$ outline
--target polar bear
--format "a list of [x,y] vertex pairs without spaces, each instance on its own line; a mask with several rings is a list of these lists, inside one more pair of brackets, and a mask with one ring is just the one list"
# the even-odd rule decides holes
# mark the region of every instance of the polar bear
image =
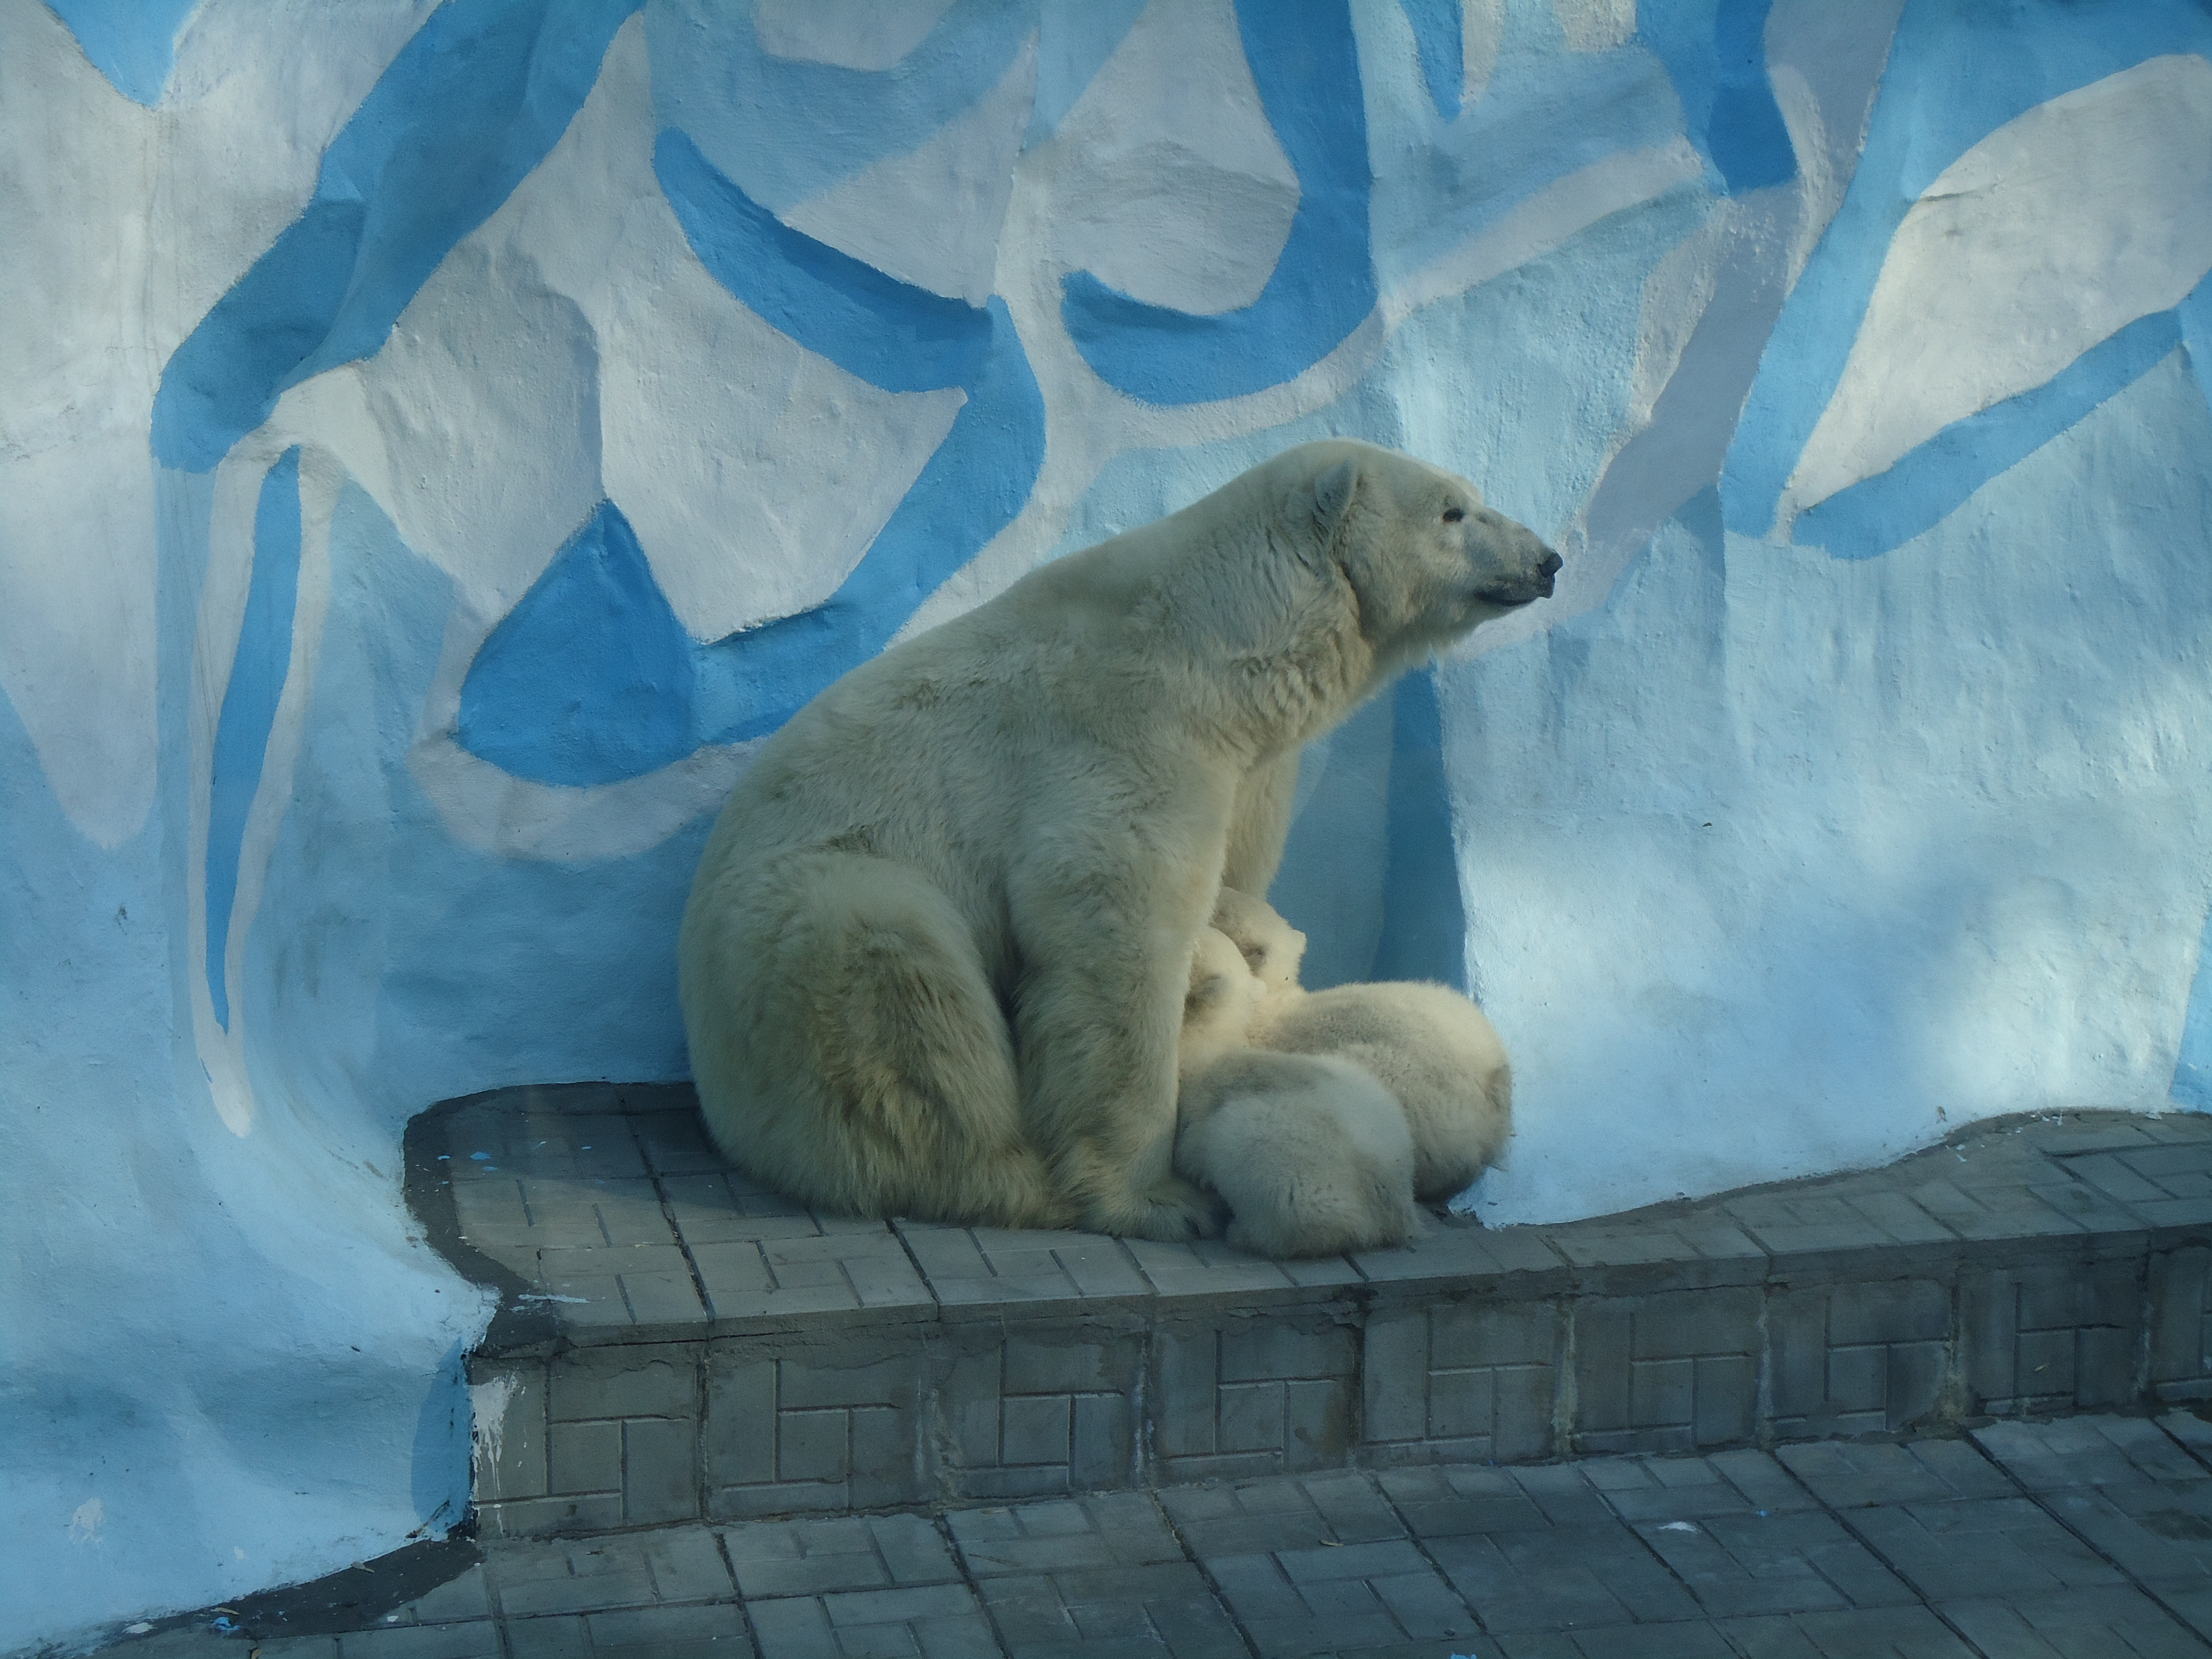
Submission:
[[1352,984],[1310,994],[1298,989],[1297,976],[1307,939],[1263,901],[1225,886],[1217,902],[1212,925],[1234,943],[1267,992],[1250,1016],[1249,1042],[1267,1048],[1305,1055],[1333,1055],[1355,1061],[1389,1089],[1404,1109],[1415,1147],[1414,1192],[1424,1201],[1442,1201],[1463,1190],[1496,1160],[1511,1131],[1511,1072],[1507,1054],[1490,1021],[1470,999],[1443,986],[1418,982]]
[[1180,1119],[1173,1163],[1180,1174],[1219,1194],[1233,1212],[1226,1237],[1235,1246],[1271,1256],[1316,1256],[1400,1244],[1422,1230],[1413,1193],[1413,1145],[1401,1107],[1371,1075],[1343,1059],[1265,1052],[1245,1046],[1249,1024],[1266,997],[1266,988],[1225,934],[1208,927],[1195,948],[1181,1047]]
[[1289,449],[1176,514],[1038,568],[968,614],[900,643],[832,684],[763,744],[709,834],[678,937],[679,995],[703,1117],[721,1150],[759,1178],[826,1211],[1017,1226],[1061,1225],[1175,1241],[1211,1230],[1212,1200],[1172,1170],[1179,1031],[1192,945],[1223,884],[1263,891],[1281,857],[1299,746],[1333,727],[1395,673],[1475,627],[1551,592],[1559,556],[1450,472],[1364,443],[1332,440]]

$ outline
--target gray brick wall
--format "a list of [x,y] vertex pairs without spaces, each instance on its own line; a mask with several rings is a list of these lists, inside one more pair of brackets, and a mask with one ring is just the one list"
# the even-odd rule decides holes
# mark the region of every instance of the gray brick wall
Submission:
[[1515,1462],[1547,1455],[1553,1449],[1557,1354],[1562,1334],[1559,1304],[1540,1301],[1497,1304],[1462,1302],[1375,1311],[1364,1331],[1363,1402],[1364,1453],[1366,1460],[1384,1466],[1447,1461]]
[[1979,1411],[1996,1416],[2037,1414],[2128,1403],[2137,1395],[2137,1361],[2143,1338],[2143,1264],[2138,1258],[2000,1269],[1969,1275],[1960,1288],[1965,1381]]
[[1008,1329],[990,1327],[959,1330],[941,1350],[934,1418],[945,1487],[965,1498],[1020,1498],[1115,1488],[1138,1483],[1138,1412],[1145,1368],[1145,1335],[1076,1323]]
[[1767,1316],[1771,1413],[1777,1438],[1806,1438],[1898,1431],[1937,1410],[1949,1358],[1952,1297],[1948,1285],[1930,1279],[1899,1279],[1801,1288],[1778,1287],[1769,1297]]
[[470,1362],[478,1409],[477,1503],[488,1534],[538,1535],[984,1499],[1026,1501],[1212,1479],[1279,1479],[1360,1465],[1396,1469],[1889,1435],[1977,1413],[2007,1419],[2212,1397],[2212,1123],[2106,1114],[2035,1120],[1880,1170],[1551,1228],[1437,1227],[1410,1248],[1313,1262],[1265,1262],[1212,1241],[1190,1245],[816,1217],[721,1164],[681,1097],[599,1088],[535,1091],[515,1110],[487,1096],[410,1131],[410,1194],[460,1266],[499,1258],[503,1302],[488,1349]]
[[1746,1443],[1755,1435],[1761,1347],[1759,1288],[1721,1287],[1621,1298],[1589,1298],[1576,1305],[1573,1317],[1576,1395],[1571,1444],[1577,1454],[1695,1449]]
[[1291,1320],[1231,1314],[1222,1325],[1175,1322],[1160,1329],[1153,1342],[1154,1454],[1159,1480],[1176,1482],[1295,1472],[1341,1465],[1352,1453],[1358,1345],[1349,1309],[1326,1307]]
[[706,1508],[717,1519],[879,1508],[918,1501],[924,1494],[919,1464],[917,1430],[923,1401],[921,1343],[896,1334],[782,1346],[761,1338],[722,1339],[707,1346],[703,1463]]
[[2168,1401],[2212,1399],[2212,1248],[2198,1245],[2177,1249],[2153,1259],[2148,1275],[2148,1304],[2151,1312],[2148,1383],[2159,1400]]

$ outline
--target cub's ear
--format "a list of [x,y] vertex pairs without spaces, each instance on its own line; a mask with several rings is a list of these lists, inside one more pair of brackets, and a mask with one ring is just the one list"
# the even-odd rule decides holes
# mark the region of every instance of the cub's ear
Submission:
[[1315,483],[1313,507],[1316,526],[1324,543],[1331,539],[1355,496],[1359,477],[1357,460],[1348,458],[1321,474]]

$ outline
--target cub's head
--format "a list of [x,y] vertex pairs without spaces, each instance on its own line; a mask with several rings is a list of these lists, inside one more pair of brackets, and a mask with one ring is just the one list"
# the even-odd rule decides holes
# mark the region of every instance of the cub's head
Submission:
[[1251,970],[1236,944],[1214,927],[1201,929],[1194,945],[1188,988],[1185,1000],[1180,1057],[1182,1066],[1188,1067],[1225,1049],[1243,1046],[1265,988]]
[[1486,507],[1475,487],[1454,474],[1395,452],[1348,440],[1302,445],[1279,459],[1310,482],[1304,492],[1315,531],[1358,599],[1360,632],[1378,653],[1403,660],[1458,639],[1477,625],[1552,593],[1561,558],[1528,528]]
[[1270,994],[1296,989],[1308,939],[1263,900],[1224,886],[1219,892],[1212,926],[1237,947],[1250,972]]

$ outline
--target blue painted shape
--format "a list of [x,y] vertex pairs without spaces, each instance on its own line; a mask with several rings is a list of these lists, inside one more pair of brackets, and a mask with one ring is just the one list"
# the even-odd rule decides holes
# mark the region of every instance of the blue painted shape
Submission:
[[988,302],[989,337],[980,374],[968,388],[968,399],[945,438],[861,561],[833,596],[817,609],[730,635],[701,650],[699,672],[703,741],[732,742],[770,732],[843,672],[879,652],[921,602],[1021,512],[1043,460],[1045,428],[1043,400],[1005,305],[995,297]]
[[2169,1092],[2172,1100],[2196,1109],[2212,1111],[2212,915],[2208,917],[2200,945],[2176,1067]]
[[1447,120],[1456,118],[1461,112],[1465,87],[1464,43],[1461,0],[1400,0],[1413,35],[1428,94],[1438,114]]
[[71,31],[86,57],[118,93],[149,108],[159,105],[173,67],[175,39],[199,0],[46,0],[50,9]]
[[[1547,186],[1579,170],[1628,152],[1678,142],[1683,131],[1680,102],[1665,66],[1655,54],[1638,46],[1590,53],[1542,54],[1533,47],[1516,53],[1510,40],[1486,92],[1451,125],[1425,123],[1431,130],[1416,143],[1382,143],[1371,206],[1372,253],[1380,286],[1388,288],[1478,235]],[[1407,73],[1400,99],[1423,96]],[[1669,195],[1692,194],[1686,183]]]
[[1763,34],[1772,0],[1649,0],[1638,8],[1638,33],[1665,64],[1680,97],[1687,134],[1723,179],[1731,194],[1786,181],[1796,175],[1796,156],[1767,74]]
[[[661,125],[685,131],[711,162],[774,212],[782,213],[884,157],[915,150],[999,84],[1037,23],[1038,0],[958,0],[915,50],[887,70],[877,71],[777,58],[762,49],[750,4],[725,0],[652,0],[646,11],[655,110]],[[1079,0],[1081,4],[1111,10],[1105,0]]]
[[216,1019],[228,1030],[230,1017],[225,956],[247,818],[260,781],[268,743],[290,661],[301,541],[299,481],[300,450],[295,445],[281,457],[263,480],[255,516],[253,561],[245,613],[216,726],[213,751],[205,872],[205,974]]
[[992,320],[983,309],[906,283],[786,225],[713,166],[686,134],[671,128],[660,133],[654,152],[655,173],[694,252],[711,275],[755,313],[800,343],[884,391],[919,392],[965,385],[981,374],[992,337]]
[[1103,380],[1133,396],[1166,406],[1245,394],[1289,380],[1332,349],[1368,316],[1376,293],[1370,244],[1369,199],[1371,180],[1355,38],[1344,1],[1292,7],[1279,0],[1238,0],[1238,20],[1246,54],[1268,118],[1301,185],[1300,204],[1275,270],[1258,298],[1249,307],[1218,315],[1198,315],[1145,304],[1079,270],[1065,279],[1062,317],[1082,354]]
[[2200,283],[2176,308],[2175,314],[2185,345],[2188,360],[2197,385],[2209,405],[2212,405],[2212,278]]
[[640,0],[447,0],[408,42],[325,152],[308,207],[201,321],[167,364],[155,404],[152,445],[161,465],[201,472],[216,466],[239,437],[261,424],[286,386],[380,349],[400,313],[456,243],[490,216],[558,140],[591,88],[613,33]]
[[1389,789],[1382,927],[1370,978],[1389,981],[1430,981],[1468,991],[1465,914],[1443,758],[1441,710],[1432,668],[1405,675],[1395,689],[1393,742]]
[[1837,558],[1862,559],[1883,554],[1929,530],[1992,478],[2033,453],[2168,356],[2181,342],[2181,329],[2174,312],[2147,315],[2092,349],[2047,383],[1948,426],[1885,471],[1856,483],[1800,515],[1791,538],[1799,545],[1820,545]]
[[460,1522],[470,1493],[472,1420],[465,1371],[465,1352],[472,1344],[466,1339],[458,1339],[447,1348],[425,1394],[418,1413],[410,1465],[410,1495],[418,1520],[427,1527],[450,1528]]
[[694,744],[692,642],[664,597],[627,518],[610,501],[603,501],[481,647],[462,684],[458,737],[464,748],[517,776],[545,784],[580,787],[608,783],[655,769],[690,753]]
[[2002,27],[1991,27],[1979,9],[1929,3],[1907,4],[1892,43],[1860,160],[1841,207],[1796,288],[1769,343],[1724,465],[1720,488],[1727,528],[1753,537],[1767,532],[1784,484],[1838,386],[1891,241],[1905,213],[1945,167],[1996,129],[2038,105],[2165,52],[2212,52],[2212,15],[2193,0],[2019,0],[2008,7]]
[[1043,459],[1043,398],[1003,302],[976,308],[898,281],[781,223],[710,163],[686,135],[671,129],[656,143],[655,170],[693,248],[718,282],[796,342],[888,391],[908,392],[960,386],[968,395],[947,435],[853,572],[822,606],[702,645],[691,641],[665,603],[626,519],[606,502],[482,647],[464,682],[459,739],[470,752],[532,781],[578,787],[612,782],[672,763],[703,742],[729,743],[770,732],[842,673],[880,651],[919,604],[1021,511]]
[[1147,3],[1147,0],[1041,0],[1036,88],[1025,148],[1053,134],[1105,63],[1109,60]]

